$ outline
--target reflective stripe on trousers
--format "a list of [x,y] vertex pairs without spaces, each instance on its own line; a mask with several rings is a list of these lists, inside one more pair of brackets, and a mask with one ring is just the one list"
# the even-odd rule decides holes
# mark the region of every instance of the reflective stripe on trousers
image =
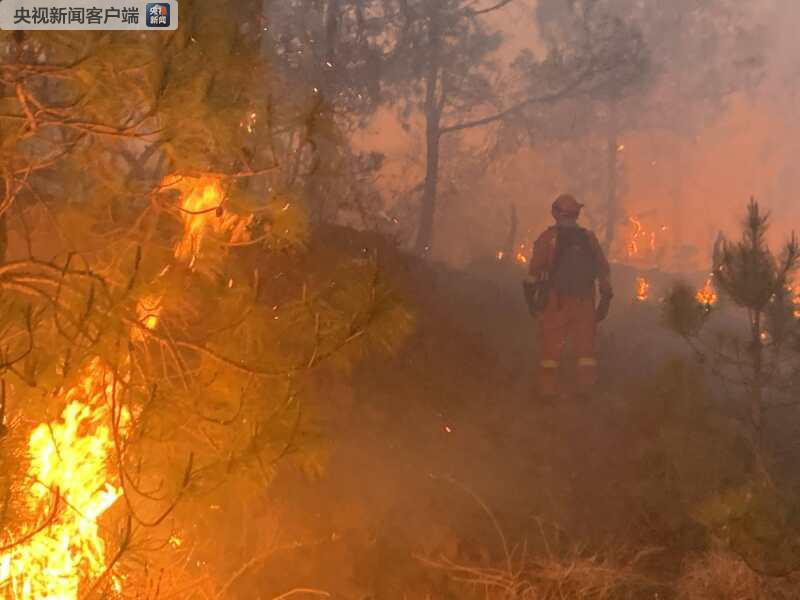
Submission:
[[537,381],[540,392],[544,394],[559,393],[559,375],[560,359],[565,343],[569,342],[572,350],[578,356],[576,377],[578,388],[590,388],[597,383],[597,363],[594,357],[596,327],[594,297],[575,297],[565,296],[560,298],[552,291],[547,305],[538,318],[540,362],[538,366]]

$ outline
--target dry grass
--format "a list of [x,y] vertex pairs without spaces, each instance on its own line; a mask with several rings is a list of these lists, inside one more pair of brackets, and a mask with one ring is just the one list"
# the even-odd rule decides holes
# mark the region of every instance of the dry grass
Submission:
[[740,557],[728,552],[717,550],[695,558],[687,562],[682,575],[677,583],[677,600],[786,600],[800,598],[800,583],[790,578],[773,579],[763,576],[755,572]]
[[626,555],[620,550],[602,554],[590,553],[579,547],[574,547],[568,551],[556,551],[541,521],[537,519],[544,548],[541,556],[529,556],[526,545],[519,548],[511,548],[504,532],[494,514],[482,499],[466,486],[449,477],[445,479],[450,483],[461,489],[477,503],[493,525],[503,552],[502,564],[498,567],[459,564],[444,556],[437,559],[417,557],[426,565],[446,573],[451,580],[466,585],[474,591],[482,592],[483,600],[620,600],[639,597],[646,591],[654,592],[663,586],[643,574],[639,568],[641,561],[661,549],[653,548]]
[[642,553],[625,561],[615,561],[595,555],[582,556],[576,551],[572,556],[550,557],[543,559],[526,559],[512,560],[500,569],[460,565],[444,558],[435,561],[429,560],[423,561],[430,566],[447,572],[451,579],[469,586],[489,600],[617,600],[628,598],[658,587],[654,582],[638,572],[636,568],[638,562],[647,553]]

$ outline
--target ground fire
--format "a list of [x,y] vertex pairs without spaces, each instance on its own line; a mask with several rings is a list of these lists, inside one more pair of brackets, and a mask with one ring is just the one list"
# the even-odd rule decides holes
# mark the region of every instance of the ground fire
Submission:
[[630,217],[630,221],[634,228],[627,245],[627,255],[629,258],[639,254],[639,245],[642,239],[640,239],[643,235],[643,229],[640,221],[634,217]]
[[78,384],[63,393],[65,406],[58,420],[38,426],[31,434],[27,450],[29,459],[28,476],[32,483],[28,491],[27,507],[32,514],[38,514],[43,523],[28,539],[15,545],[0,558],[0,585],[10,583],[14,598],[22,600],[78,600],[83,582],[97,580],[107,574],[109,558],[99,521],[103,514],[120,498],[122,491],[117,473],[110,467],[114,451],[112,428],[124,429],[128,418],[124,412],[116,426],[112,422],[113,375],[97,359],[85,368]]
[[788,291],[790,292],[793,306],[794,306],[794,317],[800,319],[800,284],[796,284],[788,287]]
[[646,278],[642,277],[637,277],[636,282],[636,299],[639,301],[644,301],[648,300],[649,296],[649,291],[650,285]]
[[712,278],[708,278],[702,288],[696,293],[696,300],[701,304],[707,307],[713,306],[717,300],[717,296],[712,283]]
[[624,249],[620,252],[615,253],[619,260],[625,262],[656,265],[660,261],[662,250],[659,240],[668,230],[667,226],[648,228],[639,217],[632,216],[627,219],[631,226],[631,230],[624,242]]

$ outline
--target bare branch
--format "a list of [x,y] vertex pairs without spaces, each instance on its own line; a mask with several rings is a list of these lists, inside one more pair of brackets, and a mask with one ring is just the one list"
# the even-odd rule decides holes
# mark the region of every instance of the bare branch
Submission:
[[563,98],[578,88],[592,73],[592,69],[586,69],[576,78],[568,84],[557,91],[539,96],[528,98],[508,108],[486,117],[443,127],[439,131],[440,135],[490,124],[504,119],[523,110],[531,105],[545,103],[554,102]]
[[25,543],[50,526],[55,520],[57,516],[61,498],[59,491],[56,489],[54,492],[54,499],[52,507],[48,516],[41,525],[22,537],[3,546],[0,546],[0,554],[6,553],[15,547]]
[[486,14],[500,9],[516,0],[502,0],[494,5],[484,9],[476,10],[469,10],[469,12],[472,16],[476,16]]

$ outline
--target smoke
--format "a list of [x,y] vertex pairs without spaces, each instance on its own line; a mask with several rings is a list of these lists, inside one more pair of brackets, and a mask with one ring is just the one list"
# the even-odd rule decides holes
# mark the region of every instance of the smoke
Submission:
[[800,216],[800,205],[796,202],[800,187],[800,173],[795,166],[800,148],[800,125],[796,108],[800,71],[797,32],[800,22],[800,10],[791,2],[764,2],[754,13],[758,15],[762,25],[764,67],[761,81],[752,88],[739,91],[724,99],[723,109],[688,137],[669,130],[643,131],[628,136],[625,153],[627,190],[624,200],[626,205],[640,210],[673,208],[677,214],[673,215],[674,234],[701,250],[698,258],[704,260],[717,231],[736,234],[748,200],[752,195],[773,214],[772,242],[777,243],[788,235]]
[[[649,0],[633,4],[643,25],[645,41],[653,47],[659,61],[656,79],[638,108],[646,117],[636,116],[620,135],[618,254],[622,258],[627,218],[644,216],[644,225],[652,231],[664,231],[658,242],[669,246],[659,266],[672,270],[708,269],[712,243],[720,230],[735,237],[748,200],[753,195],[772,215],[771,243],[780,243],[800,219],[800,170],[795,167],[800,148],[800,114],[796,111],[800,82],[800,5],[782,0],[761,0],[742,6],[722,0],[704,4],[708,17],[721,34],[717,40],[695,40],[693,29],[662,36],[655,16],[660,4]],[[577,100],[553,109],[558,118],[545,113],[524,144],[509,153],[487,151],[497,142],[496,129],[471,132],[460,140],[470,156],[484,151],[489,168],[477,174],[458,167],[465,159],[457,154],[445,155],[436,227],[436,256],[458,266],[495,253],[507,237],[512,203],[520,216],[518,243],[526,243],[550,222],[549,204],[558,193],[568,190],[579,194],[587,206],[584,224],[598,228],[605,227],[605,131],[602,119],[572,138],[570,130],[585,112],[598,109],[589,102]],[[406,218],[412,220],[418,197],[408,191],[421,181],[424,131],[421,120],[414,121],[410,131],[401,131],[389,110],[381,112],[357,143],[387,152],[383,193],[404,207]],[[533,19],[536,5],[531,1],[517,3],[491,16],[491,25],[506,33],[506,40],[499,52],[499,64],[507,66],[520,49],[528,47],[541,56],[544,36]],[[683,18],[676,4],[676,24]],[[706,91],[715,88],[711,101]]]

